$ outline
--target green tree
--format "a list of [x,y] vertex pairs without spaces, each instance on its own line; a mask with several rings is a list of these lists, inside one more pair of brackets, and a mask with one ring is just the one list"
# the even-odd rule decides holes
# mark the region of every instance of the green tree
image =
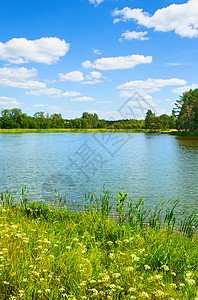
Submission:
[[146,114],[145,121],[145,128],[148,129],[154,129],[154,122],[155,114],[150,110],[148,110]]
[[186,133],[187,129],[191,134],[191,132],[197,130],[198,132],[198,89],[193,90],[191,89],[190,91],[183,93],[183,95],[176,101],[175,106],[176,104],[176,108],[175,110],[178,116],[178,129],[184,129]]

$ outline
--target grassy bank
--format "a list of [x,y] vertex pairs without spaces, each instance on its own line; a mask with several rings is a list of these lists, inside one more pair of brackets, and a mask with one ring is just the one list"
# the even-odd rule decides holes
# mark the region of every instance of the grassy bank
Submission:
[[111,129],[107,128],[89,129],[65,129],[61,128],[59,129],[55,128],[47,129],[24,129],[18,128],[20,129],[0,129],[0,133],[44,133],[63,132],[73,132],[71,133],[78,132],[91,132],[95,133],[100,132],[109,132],[132,133],[155,133],[159,134],[163,133],[167,134],[168,133],[173,133],[177,131],[178,130],[165,130],[167,131],[159,130],[139,129],[140,130],[126,129]]
[[[178,231],[173,231],[170,222],[161,229],[157,224],[158,218],[154,211],[151,220],[156,220],[156,223],[139,226],[138,216],[142,215],[141,209],[135,211],[133,208],[133,220],[131,224],[124,222],[123,215],[123,205],[124,194],[118,195],[117,209],[119,216],[117,223],[109,217],[108,192],[103,197],[100,208],[96,201],[82,213],[76,214],[63,208],[57,209],[36,203],[28,204],[25,197],[20,205],[6,201],[5,195],[1,194],[2,204],[0,208],[0,224],[1,230],[0,237],[0,299],[81,299],[190,299],[198,299],[197,289],[198,271],[198,238]],[[168,210],[170,217],[173,210]]]

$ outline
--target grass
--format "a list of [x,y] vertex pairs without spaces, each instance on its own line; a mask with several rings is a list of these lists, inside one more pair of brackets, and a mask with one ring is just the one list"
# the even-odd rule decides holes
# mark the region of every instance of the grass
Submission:
[[159,130],[155,130],[151,131],[148,129],[136,129],[138,130],[132,129],[113,129],[107,128],[89,129],[75,129],[77,128],[69,129],[65,128],[67,129],[62,128],[58,129],[59,128],[43,129],[25,129],[20,128],[16,129],[0,129],[0,133],[44,133],[63,132],[91,132],[95,133],[100,132],[118,132],[123,133],[127,132],[136,133],[159,133],[157,134],[166,133],[171,133],[176,131],[174,130],[165,130],[167,131]]
[[23,188],[22,195],[18,198],[18,205],[12,193],[1,194],[0,218],[0,299],[80,299],[176,299],[198,299],[197,287],[198,273],[198,239],[193,233],[189,234],[188,229],[198,225],[195,213],[188,216],[186,212],[180,231],[173,230],[175,224],[174,211],[177,203],[173,204],[172,208],[167,208],[162,222],[162,211],[163,203],[150,212],[145,209],[143,199],[133,204],[132,198],[126,203],[127,194],[119,193],[116,199],[115,217],[116,221],[110,216],[112,208],[111,202],[112,197],[110,192],[103,190],[100,196],[87,194],[85,198],[84,212],[76,213],[69,211],[64,207],[47,206],[37,203],[28,203],[27,191]]

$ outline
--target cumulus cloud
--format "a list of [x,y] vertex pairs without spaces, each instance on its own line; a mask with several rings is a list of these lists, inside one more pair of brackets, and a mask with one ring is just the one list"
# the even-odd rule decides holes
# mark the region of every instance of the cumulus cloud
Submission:
[[95,71],[88,73],[90,74],[85,75],[80,71],[75,71],[64,74],[60,73],[59,74],[60,81],[80,82],[82,84],[87,84],[91,85],[96,84],[102,82],[105,77],[102,74],[102,73]]
[[68,51],[70,47],[70,44],[65,42],[65,40],[61,40],[55,37],[47,37],[34,40],[28,40],[25,38],[14,38],[9,41],[5,43],[0,43],[0,60],[8,61],[8,62],[16,64],[27,63],[33,61],[33,62],[42,63],[50,65],[57,62],[61,56],[64,56]]
[[17,101],[17,99],[13,97],[10,97],[0,96],[0,107],[5,109],[9,109],[23,106],[23,104]]
[[89,102],[92,101],[90,102],[95,101],[92,97],[91,97],[83,96],[85,97],[80,97],[69,100],[72,102]]
[[92,84],[90,85],[96,84],[102,82],[102,79],[105,78],[102,74],[102,73],[96,71],[92,71],[94,72],[91,72],[85,77],[87,81],[81,82],[83,84]]
[[168,6],[158,10],[151,16],[146,12],[143,11],[143,9],[135,8],[137,9],[132,9],[128,7],[125,7],[121,10],[115,9],[112,16],[115,16],[114,23],[121,21],[125,21],[132,20],[136,21],[140,25],[142,25],[148,28],[153,28],[157,31],[166,32],[173,31],[177,34],[182,37],[198,37],[198,0],[190,0],[183,4],[172,4]]
[[150,38],[145,36],[149,33],[146,31],[142,32],[141,30],[140,32],[134,31],[129,31],[127,30],[126,32],[122,33],[121,38],[118,40],[121,42],[124,40],[122,39],[129,40],[134,40],[132,39],[141,40],[147,40]]
[[69,72],[64,74],[60,73],[59,72],[59,77],[61,81],[79,82],[84,80],[84,76],[82,72],[80,71],[72,71],[74,72]]
[[122,89],[133,90],[140,89],[144,90],[151,89],[157,89],[161,88],[165,86],[179,85],[183,85],[186,84],[186,81],[182,79],[177,78],[165,79],[156,79],[150,78],[146,80],[131,81],[118,86],[118,89]]
[[97,6],[105,0],[89,0],[90,3],[95,5],[96,6]]
[[82,63],[82,66],[85,68],[93,68],[101,70],[110,70],[127,69],[132,68],[139,64],[150,63],[152,62],[152,56],[134,55],[129,55],[129,56],[109,57],[105,58],[101,58],[96,60],[92,63],[92,62],[88,60]]
[[197,89],[198,88],[198,84],[191,84],[193,85],[183,86],[172,90],[173,93],[179,94],[183,94],[185,92],[189,91],[190,89],[194,90],[192,89]]
[[70,91],[62,92],[61,90],[54,88],[46,88],[44,89],[28,91],[25,93],[31,95],[39,96],[44,95],[42,96],[58,97],[56,98],[65,97],[73,97],[80,96],[81,94],[80,92]]
[[40,82],[36,80],[35,79],[37,75],[37,70],[35,69],[27,69],[23,67],[19,68],[18,67],[14,68],[13,68],[3,67],[5,68],[0,68],[0,86],[7,87],[17,88],[28,89],[39,89],[44,88],[46,87],[46,83]]

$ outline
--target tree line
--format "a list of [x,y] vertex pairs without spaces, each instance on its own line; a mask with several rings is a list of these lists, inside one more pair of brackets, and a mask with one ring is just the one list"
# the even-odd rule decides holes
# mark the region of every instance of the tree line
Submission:
[[21,128],[24,129],[48,129],[52,128],[83,129],[108,128],[111,129],[126,129],[139,130],[143,129],[156,130],[163,130],[174,129],[183,130],[191,132],[198,131],[198,88],[184,93],[176,102],[175,107],[172,111],[171,116],[164,114],[157,116],[150,110],[147,111],[146,116],[144,120],[129,119],[112,121],[101,119],[99,119],[96,113],[92,114],[87,112],[83,113],[81,118],[69,119],[71,120],[65,119],[59,114],[55,113],[50,115],[43,112],[38,112],[33,115],[35,116],[29,116],[20,109],[16,108],[10,109],[4,109],[1,111],[0,124],[0,128],[5,129]]

